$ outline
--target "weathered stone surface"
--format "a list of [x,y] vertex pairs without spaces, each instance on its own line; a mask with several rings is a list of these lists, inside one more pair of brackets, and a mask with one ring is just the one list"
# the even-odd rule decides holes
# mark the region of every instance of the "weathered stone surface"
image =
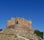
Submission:
[[18,22],[18,25],[25,25],[25,26],[30,28],[31,30],[32,28],[32,22],[24,19],[22,18],[13,18],[7,22],[7,27],[11,26],[12,25],[16,25],[16,22]]
[[34,34],[34,30],[32,30],[32,22],[23,18],[10,18],[12,19],[7,21],[6,29],[5,29],[1,32],[0,33],[0,40],[29,40],[33,38],[33,40],[38,40],[38,36]]

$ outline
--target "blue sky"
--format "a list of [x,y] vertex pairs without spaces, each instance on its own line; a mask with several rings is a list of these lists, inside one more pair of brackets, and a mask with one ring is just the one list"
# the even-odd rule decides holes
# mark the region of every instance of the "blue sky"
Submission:
[[32,22],[32,27],[33,29],[37,29],[44,32],[44,0],[0,0],[0,30],[2,28],[3,30],[6,26],[6,21],[10,19],[12,17],[22,17],[28,20],[31,20]]

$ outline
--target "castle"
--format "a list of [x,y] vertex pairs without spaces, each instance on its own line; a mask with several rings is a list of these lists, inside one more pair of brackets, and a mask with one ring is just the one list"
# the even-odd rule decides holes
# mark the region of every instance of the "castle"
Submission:
[[[38,36],[34,35],[34,30],[32,30],[32,22],[23,18],[17,17],[19,18],[11,18],[11,19],[7,21],[6,26],[6,28],[2,31],[0,33],[0,40],[31,40],[32,37],[33,39],[34,40],[36,39],[37,40],[38,40]],[[36,37],[35,38],[35,36],[36,36]]]

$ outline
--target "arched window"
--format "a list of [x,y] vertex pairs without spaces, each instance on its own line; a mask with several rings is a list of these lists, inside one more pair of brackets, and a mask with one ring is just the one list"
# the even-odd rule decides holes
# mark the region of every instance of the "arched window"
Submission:
[[18,24],[18,21],[16,21],[16,24]]

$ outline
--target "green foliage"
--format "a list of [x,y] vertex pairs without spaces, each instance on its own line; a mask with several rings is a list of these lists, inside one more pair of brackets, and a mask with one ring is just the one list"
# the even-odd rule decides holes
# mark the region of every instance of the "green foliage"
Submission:
[[43,32],[38,31],[40,30],[35,30],[35,32],[34,33],[40,37],[43,38]]
[[3,30],[1,29],[0,29],[1,32]]

